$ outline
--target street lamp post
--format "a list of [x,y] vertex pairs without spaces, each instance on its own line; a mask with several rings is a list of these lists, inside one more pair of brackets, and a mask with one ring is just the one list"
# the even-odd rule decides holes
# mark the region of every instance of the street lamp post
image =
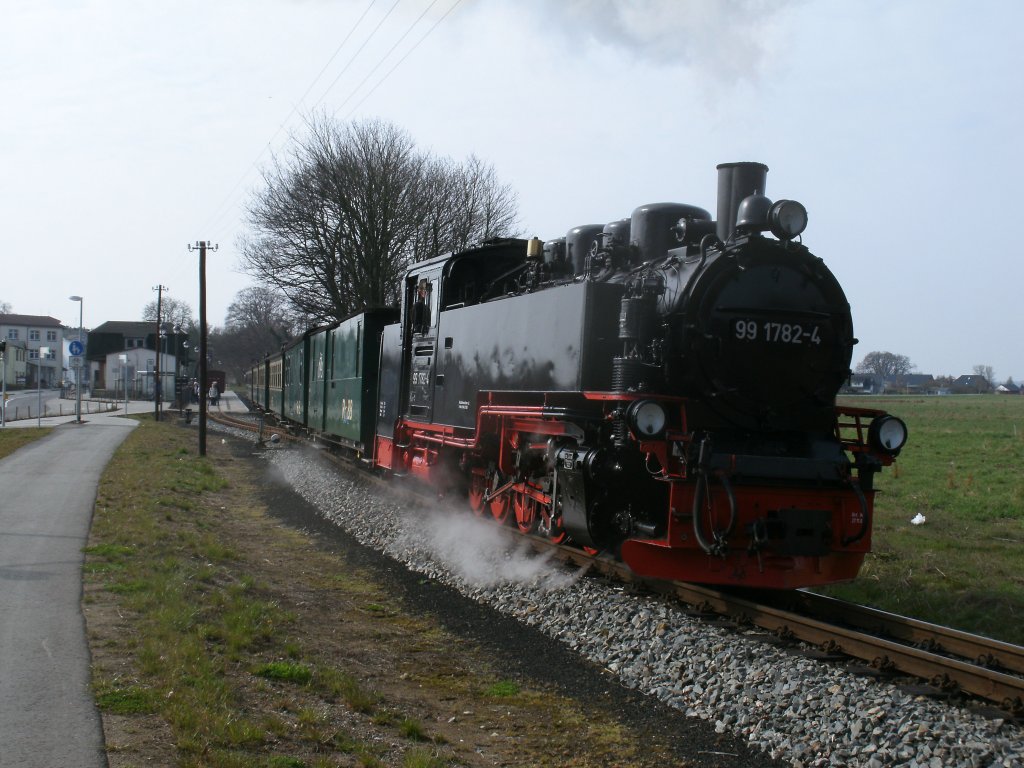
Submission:
[[2,366],[2,396],[2,400],[0,400],[0,427],[6,427],[6,403],[7,399],[6,380],[7,373],[6,352],[6,340],[0,339],[0,366]]
[[[161,324],[158,336],[158,360],[167,348],[167,331],[163,324]],[[162,378],[166,378],[166,369],[161,359],[161,363],[158,367],[160,374],[158,377],[158,391],[162,400],[164,396],[164,389],[162,385]]]
[[41,347],[38,349],[37,366],[37,427],[41,426],[42,407],[41,392],[42,376],[41,371],[43,358],[50,353],[49,347]]
[[[81,383],[83,362],[84,354],[84,349],[75,374],[76,384],[76,423],[82,424],[81,411],[81,394],[82,388]],[[73,295],[69,297],[70,300],[78,302],[80,306],[80,318],[78,340],[80,345],[82,344],[83,330],[83,322],[84,300],[82,296]]]
[[124,387],[125,409],[125,415],[128,415],[128,354],[119,354],[119,361],[122,363]]
[[[189,351],[189,342],[187,336],[180,343],[182,354],[184,360],[183,364],[179,363],[180,367],[178,379],[180,381],[179,402],[179,411],[187,409],[191,403],[192,390],[188,381]],[[179,325],[175,330],[179,336],[183,333],[183,329]]]

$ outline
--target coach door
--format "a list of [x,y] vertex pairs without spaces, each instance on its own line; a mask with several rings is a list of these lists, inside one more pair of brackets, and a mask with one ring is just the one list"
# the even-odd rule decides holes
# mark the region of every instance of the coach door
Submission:
[[408,356],[408,416],[423,421],[430,421],[432,416],[437,344],[437,336],[440,276],[440,267],[408,278],[406,288],[407,314],[407,336],[410,340]]

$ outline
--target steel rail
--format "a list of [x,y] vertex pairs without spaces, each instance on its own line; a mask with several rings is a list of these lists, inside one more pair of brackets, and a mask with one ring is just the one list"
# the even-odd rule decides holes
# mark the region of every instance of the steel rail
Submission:
[[802,590],[787,595],[787,602],[794,601],[801,611],[828,621],[886,635],[893,640],[938,653],[961,657],[981,666],[1003,670],[1024,675],[1024,647],[912,618]]
[[[260,433],[260,427],[258,423],[242,418],[237,415],[224,412],[208,412],[208,419],[221,425],[256,433]],[[263,431],[266,436],[276,434],[280,439],[295,442],[300,441],[302,438],[289,432],[286,428],[264,424]]]
[[928,650],[914,647],[866,632],[841,626],[710,589],[675,583],[673,587],[676,594],[688,602],[699,595],[718,612],[782,635],[817,645],[831,651],[840,651],[848,656],[870,662],[878,668],[896,670],[943,687],[953,684],[961,690],[999,704],[1013,711],[1019,710],[1024,702],[1024,678],[1005,673]]
[[[1017,717],[1024,711],[1024,678],[940,653],[780,608],[722,590],[688,583],[647,580],[636,576],[623,564],[606,557],[593,557],[575,548],[549,543],[538,537],[530,537],[536,549],[545,552],[553,550],[556,558],[598,571],[627,582],[640,584],[656,592],[672,596],[701,610],[729,618],[738,623],[752,625],[786,638],[801,641],[869,663],[881,670],[897,672],[924,680],[939,688],[954,688],[994,703]],[[969,659],[981,658],[987,662],[990,653],[1000,660],[1000,665],[1010,670],[1024,655],[1024,648],[829,598],[831,612],[863,617],[866,623],[885,615],[885,631],[895,636],[923,636],[924,627],[935,627],[947,650],[955,645],[957,654]]]

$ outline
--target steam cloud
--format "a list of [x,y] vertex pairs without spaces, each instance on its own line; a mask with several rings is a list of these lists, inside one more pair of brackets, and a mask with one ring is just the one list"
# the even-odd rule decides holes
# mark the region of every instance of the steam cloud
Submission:
[[765,60],[771,55],[772,25],[794,0],[637,0],[567,0],[545,5],[544,12],[550,22],[565,33],[577,39],[582,31],[604,45],[627,51],[639,59],[659,64],[673,64],[691,67],[701,76],[720,82],[755,81]]
[[423,516],[414,532],[406,531],[395,542],[396,547],[407,551],[411,549],[421,551],[440,563],[469,584],[484,587],[507,583],[524,583],[542,589],[554,590],[568,587],[580,577],[580,572],[569,573],[550,561],[550,556],[536,556],[525,542],[514,543],[492,523],[474,517],[461,511],[435,510]]

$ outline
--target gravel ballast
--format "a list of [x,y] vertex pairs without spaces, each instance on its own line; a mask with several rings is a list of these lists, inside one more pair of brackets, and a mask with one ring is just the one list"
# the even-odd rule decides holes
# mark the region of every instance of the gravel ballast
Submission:
[[292,448],[267,450],[263,455],[288,484],[325,516],[363,544],[386,553],[408,567],[543,632],[618,676],[622,683],[677,709],[683,717],[704,720],[718,732],[741,738],[753,748],[791,766],[907,766],[911,768],[1015,768],[1024,766],[1024,731],[1013,722],[987,718],[960,707],[906,693],[894,685],[853,674],[840,667],[794,655],[750,635],[699,620],[659,597],[637,594],[601,579],[584,578],[513,546],[498,531],[464,513],[441,509],[418,511],[413,529],[401,504],[340,473],[313,450]]

